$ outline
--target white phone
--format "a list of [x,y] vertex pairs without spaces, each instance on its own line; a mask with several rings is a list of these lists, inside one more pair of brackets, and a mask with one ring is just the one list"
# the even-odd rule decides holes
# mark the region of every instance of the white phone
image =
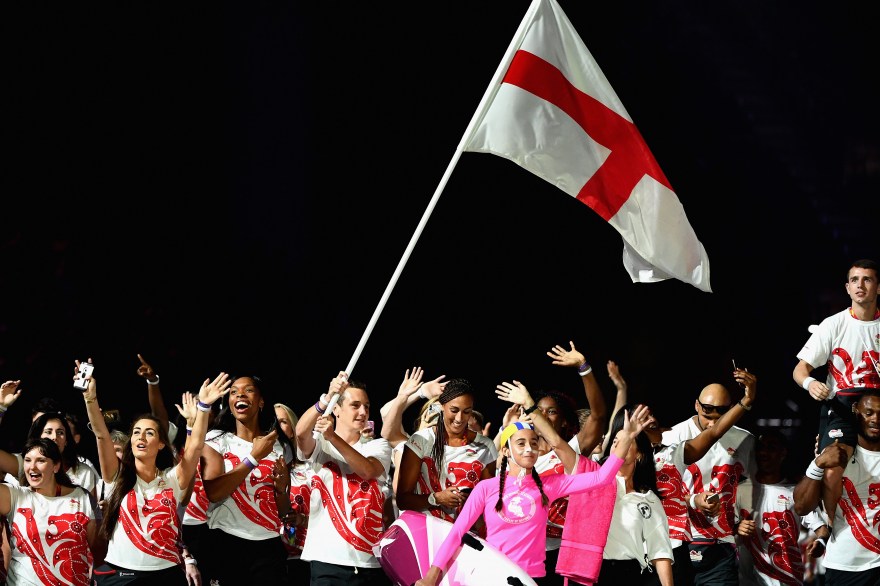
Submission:
[[88,382],[93,372],[94,367],[92,364],[85,362],[81,362],[79,366],[79,373],[73,384],[74,388],[83,391],[88,388]]

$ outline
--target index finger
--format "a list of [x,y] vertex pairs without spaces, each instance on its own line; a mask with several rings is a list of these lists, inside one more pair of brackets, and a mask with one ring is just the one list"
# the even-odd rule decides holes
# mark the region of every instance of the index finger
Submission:
[[137,356],[139,360],[143,366],[148,366],[148,365],[142,355],[138,353]]

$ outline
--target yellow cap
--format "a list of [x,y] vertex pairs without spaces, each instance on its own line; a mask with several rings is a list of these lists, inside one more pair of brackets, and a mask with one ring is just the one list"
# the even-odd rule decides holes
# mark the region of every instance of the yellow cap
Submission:
[[500,446],[502,447],[506,445],[511,436],[521,429],[528,429],[535,430],[534,425],[520,421],[516,421],[508,425],[502,432],[500,440]]

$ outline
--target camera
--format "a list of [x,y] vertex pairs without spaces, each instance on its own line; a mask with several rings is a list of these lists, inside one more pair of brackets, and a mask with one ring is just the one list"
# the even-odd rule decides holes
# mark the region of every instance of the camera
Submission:
[[94,367],[92,364],[85,362],[81,362],[79,366],[79,371],[78,376],[74,380],[73,387],[81,391],[85,391],[88,387],[88,382],[93,372]]

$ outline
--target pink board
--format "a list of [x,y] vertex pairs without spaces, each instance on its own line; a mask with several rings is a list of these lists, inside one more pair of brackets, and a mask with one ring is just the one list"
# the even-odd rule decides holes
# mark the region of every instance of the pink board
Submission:
[[[396,586],[411,586],[428,571],[434,556],[453,524],[424,513],[407,510],[387,529],[374,551],[383,569]],[[458,551],[449,570],[440,584],[444,586],[536,586],[534,580],[504,554],[484,540],[469,532],[463,544]]]

